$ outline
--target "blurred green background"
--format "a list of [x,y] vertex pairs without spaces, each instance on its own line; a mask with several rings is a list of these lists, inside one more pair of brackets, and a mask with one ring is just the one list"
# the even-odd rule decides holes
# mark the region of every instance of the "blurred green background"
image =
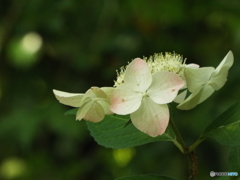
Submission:
[[[58,103],[51,90],[56,89],[68,92],[83,93],[92,86],[112,86],[116,75],[116,70],[136,57],[148,56],[160,52],[175,52],[181,54],[187,59],[187,63],[196,63],[202,66],[217,66],[229,50],[233,51],[235,59],[234,66],[230,69],[229,79],[224,87],[205,102],[194,109],[186,112],[176,110],[174,117],[187,144],[191,145],[208,124],[232,104],[239,99],[240,87],[239,83],[240,31],[240,0],[212,0],[208,1],[176,0],[100,0],[96,1],[87,0],[0,0],[0,179],[10,180],[14,179],[39,180],[90,180],[110,180],[123,176],[141,174],[164,174],[184,180],[188,178],[187,160],[172,143],[166,142],[153,143],[138,147],[121,150],[115,150],[102,147],[97,144],[89,134],[84,121],[76,121],[74,116],[64,116],[64,112],[71,108]],[[228,147],[221,146],[212,140],[205,140],[197,150],[200,179],[212,179],[209,175],[210,171],[221,172],[228,172]]]

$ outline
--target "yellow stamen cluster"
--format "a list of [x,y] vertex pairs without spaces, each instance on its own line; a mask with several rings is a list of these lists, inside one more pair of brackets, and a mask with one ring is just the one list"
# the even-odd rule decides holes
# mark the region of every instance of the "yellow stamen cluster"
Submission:
[[147,63],[149,67],[152,74],[156,72],[163,71],[168,71],[180,75],[178,76],[183,76],[183,70],[182,68],[185,63],[185,60],[183,60],[182,56],[178,54],[173,53],[173,54],[166,52],[164,56],[162,53],[157,53],[152,56],[151,56],[147,59],[148,58],[143,58]]
[[[172,53],[173,54],[166,52],[164,56],[162,53],[157,53],[152,56],[151,56],[148,58],[144,57],[143,60],[145,60],[149,67],[151,74],[154,74],[155,72],[164,71],[168,71],[177,74],[182,78],[185,79],[184,76],[184,69],[182,68],[185,64],[185,60],[183,60],[182,56],[178,54]],[[117,79],[115,82],[114,87],[116,87],[124,82],[124,77],[125,71],[128,65],[125,67],[121,67],[119,72],[118,70],[117,73]]]

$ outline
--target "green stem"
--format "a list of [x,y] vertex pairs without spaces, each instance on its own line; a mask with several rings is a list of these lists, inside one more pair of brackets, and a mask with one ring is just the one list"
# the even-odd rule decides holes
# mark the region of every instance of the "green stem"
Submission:
[[172,141],[183,154],[187,155],[189,168],[189,175],[190,173],[189,179],[195,180],[193,179],[198,179],[197,177],[198,173],[197,158],[195,154],[194,148],[195,149],[204,139],[205,138],[200,138],[191,146],[190,147],[186,146],[186,145],[178,129],[172,119],[170,119],[170,125],[172,128],[176,136],[176,141]]
[[170,119],[170,124],[177,138],[177,139],[178,140],[173,142],[183,154],[190,154],[201,142],[205,140],[205,138],[201,138],[201,137],[193,143],[194,144],[189,147],[187,147],[183,139],[176,126],[172,119]]
[[186,153],[188,154],[192,152],[193,150],[194,152],[194,150],[201,142],[205,140],[205,138],[199,138],[198,140],[193,143],[193,145],[191,145],[188,149]]
[[173,141],[173,142],[178,149],[184,154],[184,149],[180,143],[179,144],[177,140],[175,141]]
[[177,139],[178,140],[173,142],[184,155],[186,153],[186,149],[187,147],[183,139],[176,126],[172,119],[170,117],[170,125],[172,128],[177,138]]

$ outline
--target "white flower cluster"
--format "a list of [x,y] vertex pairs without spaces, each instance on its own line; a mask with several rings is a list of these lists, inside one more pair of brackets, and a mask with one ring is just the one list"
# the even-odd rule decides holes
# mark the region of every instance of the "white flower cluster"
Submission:
[[[179,109],[188,110],[193,108],[207,99],[215,91],[220,89],[226,82],[229,70],[233,63],[233,55],[231,51],[229,51],[217,68],[209,67],[200,67],[195,64],[185,64],[185,60],[179,55],[174,53],[156,54],[148,58],[136,58],[125,67],[120,68],[120,71],[117,71],[117,78],[113,87],[101,87],[103,88],[94,87],[90,88],[85,94],[76,94],[53,90],[56,97],[60,102],[60,103],[74,107],[79,107],[76,115],[76,119],[79,120],[83,119],[94,122],[98,122],[104,119],[105,115],[110,114],[129,115],[134,126],[141,131],[153,137],[163,134],[168,126],[169,118],[169,110],[167,104],[174,101],[180,104],[176,107]],[[180,89],[184,90],[181,94],[178,93]],[[191,93],[187,98],[186,96],[187,92]]]

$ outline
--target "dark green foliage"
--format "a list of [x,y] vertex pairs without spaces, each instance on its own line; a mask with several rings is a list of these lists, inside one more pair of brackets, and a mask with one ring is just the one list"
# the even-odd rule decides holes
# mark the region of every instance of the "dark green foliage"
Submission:
[[177,180],[166,176],[149,175],[143,175],[141,176],[136,176],[126,177],[115,179],[118,180]]
[[224,145],[233,146],[240,146],[240,103],[236,103],[229,108],[211,123],[206,129],[203,133],[202,136],[204,138],[209,137],[213,138],[220,143]]
[[126,126],[131,117],[127,116],[111,115],[107,115],[104,120],[99,123],[97,123],[87,122],[88,128],[89,129],[91,134],[94,138],[96,142],[103,146],[110,148],[122,149],[141,145],[146,144],[151,142],[162,141],[175,141],[176,137],[171,128],[169,127],[163,135],[155,137],[154,138],[146,134],[141,132],[137,129],[134,127],[132,123]]

